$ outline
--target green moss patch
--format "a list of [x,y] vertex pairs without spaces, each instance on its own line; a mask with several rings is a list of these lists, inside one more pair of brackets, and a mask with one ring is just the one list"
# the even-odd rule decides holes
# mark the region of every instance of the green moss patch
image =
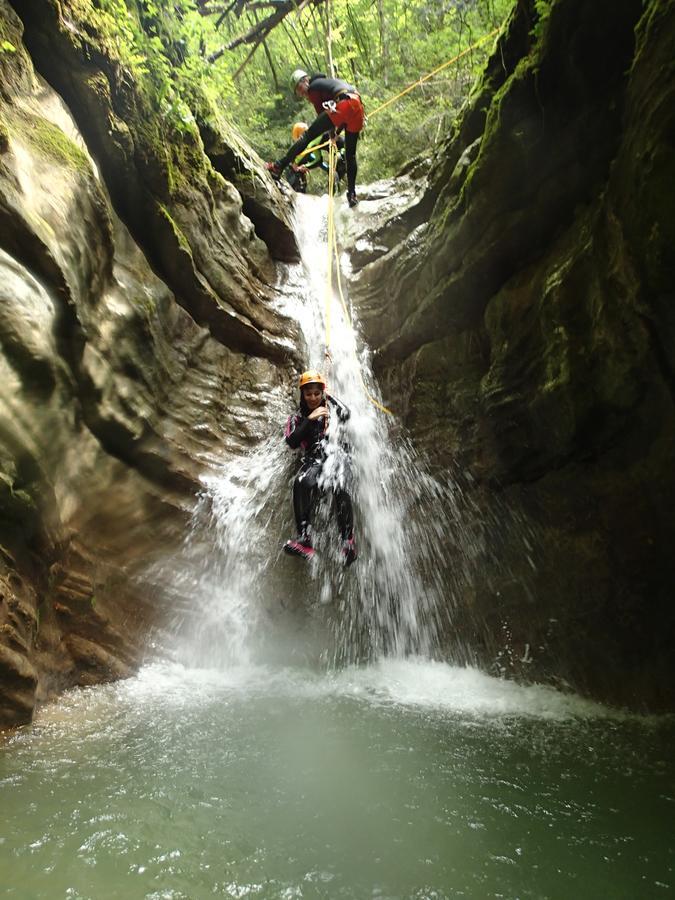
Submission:
[[190,244],[182,231],[171,215],[168,209],[162,204],[158,202],[157,207],[158,211],[161,216],[169,225],[178,242],[180,248],[192,256]]
[[[40,154],[65,167],[74,169],[84,174],[92,174],[90,161],[86,153],[57,126],[48,120],[39,116],[22,113],[17,116],[16,122],[6,123],[8,137],[13,125],[16,125],[19,137]],[[0,145],[2,141],[2,123],[0,119]]]

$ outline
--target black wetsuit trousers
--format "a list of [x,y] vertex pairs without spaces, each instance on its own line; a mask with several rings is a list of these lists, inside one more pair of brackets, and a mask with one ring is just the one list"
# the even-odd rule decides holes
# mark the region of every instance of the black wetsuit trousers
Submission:
[[[282,172],[299,154],[303,152],[312,140],[333,129],[333,125],[327,112],[322,112],[312,123],[304,134],[293,144],[284,157],[276,161]],[[345,132],[345,157],[347,172],[347,193],[354,193],[358,168],[356,154],[359,133]]]
[[[321,491],[318,485],[318,481],[321,471],[321,463],[314,463],[303,467],[294,480],[293,489],[293,506],[299,536],[304,534],[311,523],[313,508],[318,495]],[[327,488],[332,492],[340,534],[343,540],[353,536],[353,510],[350,495],[343,487]]]

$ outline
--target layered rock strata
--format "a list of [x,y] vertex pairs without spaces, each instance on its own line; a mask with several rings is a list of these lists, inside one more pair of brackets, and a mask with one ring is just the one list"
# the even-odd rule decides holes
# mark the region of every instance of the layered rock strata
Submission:
[[[415,167],[393,188],[380,184],[341,225],[355,266],[350,291],[372,347],[387,403],[401,415],[419,446],[457,487],[445,564],[452,624],[447,633],[448,651],[497,672],[553,681],[610,701],[654,709],[673,709],[672,536],[674,529],[673,310],[675,19],[671,2],[554,0],[550,4],[519,2],[466,109],[423,180]],[[139,574],[178,545],[204,472],[255,444],[268,427],[269,405],[283,402],[297,342],[295,325],[276,312],[273,258],[297,258],[288,210],[236,133],[200,122],[176,130],[160,119],[80,0],[0,0],[0,582],[0,727],[28,721],[36,702],[65,687],[122,677],[140,663],[148,634],[161,624],[161,612]]]
[[[274,311],[274,265],[269,251],[242,210],[242,194],[211,165],[196,126],[165,135],[123,67],[79,13],[82,4],[0,2],[0,544],[0,728],[30,720],[35,703],[70,685],[93,683],[129,674],[142,658],[147,637],[162,621],[148,588],[135,575],[178,545],[203,475],[229,454],[240,454],[256,443],[268,426],[264,407],[283,395],[295,358],[295,325]],[[255,209],[264,211],[265,226],[287,258],[295,253],[285,205],[257,178]],[[257,165],[236,143],[229,155],[253,172]]]

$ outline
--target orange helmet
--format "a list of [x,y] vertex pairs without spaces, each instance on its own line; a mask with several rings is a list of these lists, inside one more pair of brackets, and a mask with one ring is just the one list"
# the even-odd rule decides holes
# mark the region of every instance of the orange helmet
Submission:
[[303,122],[295,122],[292,127],[292,139],[294,142],[298,140],[302,134],[303,134],[307,131],[308,127],[307,123]]
[[325,391],[326,385],[326,378],[316,370],[309,370],[302,373],[299,380],[299,386],[301,390],[306,384],[320,384]]

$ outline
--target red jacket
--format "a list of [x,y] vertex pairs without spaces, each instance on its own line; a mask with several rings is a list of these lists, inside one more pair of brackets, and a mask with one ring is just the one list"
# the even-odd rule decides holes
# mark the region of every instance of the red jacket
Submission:
[[324,111],[323,102],[334,101],[338,98],[344,95],[346,97],[350,95],[359,96],[355,87],[342,80],[327,77],[322,74],[313,74],[310,78],[307,98],[313,105],[318,115]]

